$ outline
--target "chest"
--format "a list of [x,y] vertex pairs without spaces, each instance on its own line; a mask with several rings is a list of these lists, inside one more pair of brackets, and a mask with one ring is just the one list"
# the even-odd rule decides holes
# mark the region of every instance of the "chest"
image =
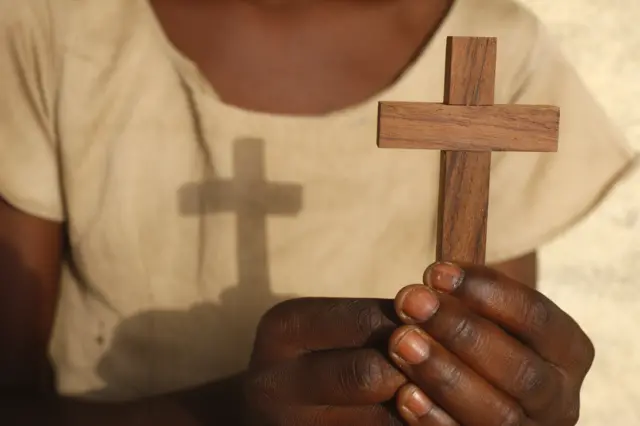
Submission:
[[[187,113],[187,101],[163,110],[139,108],[129,116],[121,116],[120,130],[111,133],[106,128],[80,150],[81,140],[70,140],[65,153],[68,164],[79,165],[65,170],[70,238],[79,271],[119,306],[129,306],[129,301],[149,300],[149,291],[164,303],[187,303],[200,297],[217,297],[221,290],[241,282],[264,283],[264,293],[275,281],[279,293],[322,291],[330,293],[349,281],[368,282],[373,278],[351,275],[371,270],[365,265],[386,265],[391,255],[398,256],[409,251],[413,256],[393,261],[415,274],[430,244],[437,196],[437,156],[430,152],[420,153],[380,150],[375,147],[375,105],[362,121],[329,123],[301,120],[265,123],[261,116],[240,116],[203,105],[200,114],[201,130]],[[319,264],[327,265],[304,290],[297,287],[307,272]],[[159,105],[169,100],[157,98]]]
[[[160,38],[152,31],[133,31],[129,22],[115,39],[112,29],[96,30],[96,37],[75,40],[65,61],[65,76],[60,97],[59,128],[70,241],[78,273],[110,297],[114,305],[127,306],[137,300],[149,300],[150,293],[168,303],[186,303],[204,294],[217,298],[218,292],[246,276],[277,277],[280,292],[295,293],[309,270],[322,263],[328,265],[306,289],[336,290],[347,282],[371,282],[374,277],[353,276],[357,271],[371,273],[382,283],[386,278],[365,265],[388,263],[389,256],[398,256],[413,234],[414,257],[396,260],[407,272],[421,269],[432,231],[437,193],[437,157],[434,153],[380,150],[375,147],[377,102],[370,101],[348,112],[326,117],[306,117],[249,112],[229,105],[207,94],[196,77],[168,57]],[[395,87],[392,98],[438,100],[442,93],[442,85],[413,82]],[[438,74],[425,81],[443,81]]]

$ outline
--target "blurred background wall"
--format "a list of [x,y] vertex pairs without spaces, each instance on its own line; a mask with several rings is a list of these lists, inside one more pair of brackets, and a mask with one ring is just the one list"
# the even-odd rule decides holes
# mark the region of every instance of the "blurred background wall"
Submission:
[[[584,388],[581,426],[640,426],[640,169],[626,178],[591,217],[574,230],[543,250],[541,260],[542,290],[577,319],[593,339],[597,349],[597,359]],[[640,0],[520,0],[540,16],[597,98],[604,106],[611,117],[625,133],[632,147],[640,152]]]

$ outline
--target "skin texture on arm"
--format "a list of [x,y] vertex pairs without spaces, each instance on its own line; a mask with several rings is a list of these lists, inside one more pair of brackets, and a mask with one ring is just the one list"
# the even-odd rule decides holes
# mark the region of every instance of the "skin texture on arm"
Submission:
[[27,426],[126,425],[143,426],[147,425],[198,426],[214,422],[235,422],[240,392],[240,377],[235,377],[189,391],[128,404],[108,404],[86,403],[59,397],[55,394],[52,368],[48,360],[48,346],[58,298],[60,269],[64,243],[63,225],[30,216],[14,208],[0,197],[0,424],[18,424]]
[[3,349],[0,353],[0,389],[20,389],[26,391],[48,393],[52,388],[52,381],[47,362],[47,348],[53,320],[58,290],[58,282],[62,249],[62,225],[33,217],[16,210],[0,199],[0,345]]

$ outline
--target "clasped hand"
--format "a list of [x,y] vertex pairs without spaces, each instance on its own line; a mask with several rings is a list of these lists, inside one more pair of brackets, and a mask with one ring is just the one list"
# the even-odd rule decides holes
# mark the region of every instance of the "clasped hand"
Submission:
[[580,388],[594,358],[593,345],[575,321],[542,294],[493,270],[482,267],[463,267],[438,262],[425,272],[425,284],[406,287],[392,300],[356,299],[296,299],[278,305],[265,315],[258,329],[251,365],[246,377],[245,388],[247,423],[252,426],[382,426],[407,424],[413,426],[574,426],[578,420]]

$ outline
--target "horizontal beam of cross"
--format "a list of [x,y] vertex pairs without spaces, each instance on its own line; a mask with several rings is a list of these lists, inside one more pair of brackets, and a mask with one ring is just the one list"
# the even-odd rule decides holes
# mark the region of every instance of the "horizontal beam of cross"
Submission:
[[450,150],[453,151],[509,151],[556,152],[558,145],[559,117],[559,108],[553,106],[507,105],[473,106],[410,102],[380,102],[379,107],[378,132],[378,146],[382,148]]

